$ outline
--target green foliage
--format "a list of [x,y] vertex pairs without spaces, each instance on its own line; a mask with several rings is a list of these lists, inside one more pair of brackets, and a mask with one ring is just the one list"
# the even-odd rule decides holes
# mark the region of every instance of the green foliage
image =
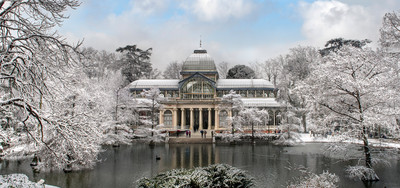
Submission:
[[136,45],[128,45],[125,47],[121,47],[116,50],[116,51],[124,54],[123,58],[121,59],[122,65],[121,72],[125,77],[128,82],[129,83],[141,78],[149,78],[151,73],[153,69],[151,64],[150,61],[150,57],[152,53],[152,48],[146,49],[148,50],[143,50],[139,48],[138,49]]
[[192,169],[175,169],[159,174],[151,179],[143,178],[138,181],[138,187],[143,188],[164,187],[188,187],[192,188],[209,187],[232,187],[243,188],[250,187],[254,186],[254,179],[248,175],[247,175],[245,171],[236,168],[225,164],[215,164],[207,167]]
[[372,41],[366,39],[359,41],[361,40],[348,40],[341,38],[330,39],[325,45],[325,48],[319,51],[322,56],[326,56],[327,55],[331,52],[336,52],[341,48],[344,46],[352,46],[357,48],[361,48]]
[[245,65],[237,65],[230,69],[229,69],[228,73],[226,77],[228,79],[251,79],[256,77],[254,70],[253,70],[249,67]]

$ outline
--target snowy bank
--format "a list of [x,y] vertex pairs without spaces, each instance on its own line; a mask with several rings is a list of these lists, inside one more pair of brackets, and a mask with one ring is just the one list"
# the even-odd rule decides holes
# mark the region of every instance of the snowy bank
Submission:
[[[245,143],[253,141],[252,140],[252,135],[248,133],[236,133],[233,135],[230,133],[215,133],[215,139],[217,142],[226,143],[238,142],[241,143],[241,142]],[[254,140],[258,142],[270,142],[277,139],[279,135],[273,134],[259,133],[255,133],[254,136]]]
[[[324,137],[325,136],[314,136],[310,134],[304,133],[300,133],[300,139],[305,143],[325,143],[344,142],[351,143],[362,144],[362,140],[351,139],[343,140],[343,137],[337,136],[328,135]],[[396,148],[400,148],[400,142],[395,140],[389,139],[380,139],[370,138],[369,141],[372,146],[379,147]]]
[[28,188],[45,188],[43,187],[50,188],[57,188],[56,186],[48,185],[44,184],[44,180],[40,180],[40,181],[36,183],[36,182],[29,181],[29,178],[24,174],[11,174],[7,175],[0,175],[0,187],[9,187]]

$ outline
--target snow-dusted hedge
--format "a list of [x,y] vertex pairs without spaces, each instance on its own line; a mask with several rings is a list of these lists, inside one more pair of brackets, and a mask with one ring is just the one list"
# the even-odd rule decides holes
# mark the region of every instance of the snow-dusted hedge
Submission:
[[[230,133],[217,133],[215,134],[216,140],[223,142],[227,142],[227,143],[236,141],[237,142],[244,142],[251,141],[252,137],[252,135],[247,133],[236,133],[233,135]],[[257,133],[255,133],[254,138],[255,140],[260,141],[272,141],[277,139],[277,136],[273,134]]]
[[228,165],[226,164],[215,164],[207,167],[192,169],[175,169],[159,174],[151,179],[143,178],[138,181],[138,187],[142,188],[165,187],[163,188],[176,187],[239,187],[243,188],[250,187],[254,187],[254,179],[251,177],[244,171]]
[[273,141],[273,144],[277,145],[288,146],[293,146],[298,145],[302,143],[302,139],[301,141],[299,134],[296,132],[291,132],[290,135],[286,132],[281,134],[280,134],[278,139]]
[[46,185],[44,184],[44,180],[40,180],[38,183],[30,181],[28,177],[24,174],[10,174],[8,175],[0,175],[0,187],[19,188],[42,188],[46,187],[51,188],[57,188],[54,186]]
[[307,175],[306,175],[301,178],[295,183],[289,185],[288,188],[336,188],[338,187],[337,183],[339,182],[339,177],[336,175],[325,171],[321,174],[307,173]]

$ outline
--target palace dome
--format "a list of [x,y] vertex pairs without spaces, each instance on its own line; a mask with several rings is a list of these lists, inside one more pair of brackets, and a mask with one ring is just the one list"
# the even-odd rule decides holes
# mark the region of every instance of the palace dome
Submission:
[[194,53],[189,56],[185,61],[183,64],[182,71],[183,72],[215,72],[217,71],[216,66],[212,57],[208,54],[206,50],[204,49],[198,48],[200,49],[194,50]]

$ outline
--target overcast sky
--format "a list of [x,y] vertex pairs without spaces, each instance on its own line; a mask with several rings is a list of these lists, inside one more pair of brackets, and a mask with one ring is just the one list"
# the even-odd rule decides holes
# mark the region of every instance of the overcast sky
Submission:
[[400,0],[265,0],[100,0],[83,0],[81,7],[68,12],[70,19],[66,20],[59,30],[71,43],[75,43],[79,40],[84,40],[84,46],[89,46],[99,50],[114,52],[116,48],[128,45],[137,44],[141,49],[153,48],[153,53],[151,59],[154,67],[163,70],[170,61],[184,61],[195,49],[199,48],[200,35],[204,47],[217,63],[224,61],[228,62],[232,65],[259,62],[287,53],[290,48],[300,45],[310,45],[321,49],[326,41],[333,38],[342,37],[348,39],[371,39],[374,43],[372,47],[377,45],[382,18],[385,13],[400,10]]

